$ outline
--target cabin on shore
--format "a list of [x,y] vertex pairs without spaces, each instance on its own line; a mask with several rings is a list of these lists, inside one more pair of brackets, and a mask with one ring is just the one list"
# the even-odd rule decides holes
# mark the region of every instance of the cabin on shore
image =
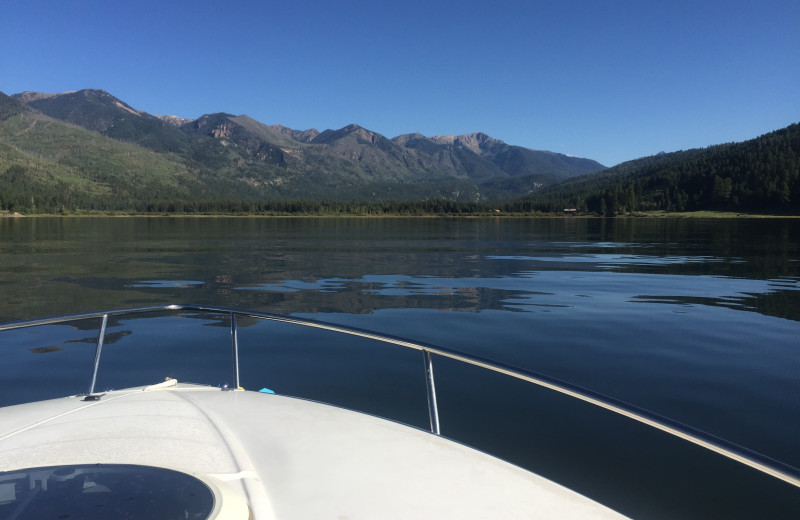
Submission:
[[563,211],[565,215],[575,215],[577,212],[578,211],[574,208],[565,208]]

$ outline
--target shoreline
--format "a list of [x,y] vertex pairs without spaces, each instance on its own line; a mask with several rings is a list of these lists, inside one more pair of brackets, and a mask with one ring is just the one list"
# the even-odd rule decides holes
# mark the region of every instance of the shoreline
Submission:
[[656,211],[654,212],[639,212],[611,217],[586,214],[581,215],[509,213],[466,214],[450,213],[414,215],[400,214],[324,214],[283,213],[279,214],[249,213],[159,213],[99,212],[75,213],[68,214],[48,213],[23,214],[18,212],[8,213],[0,213],[0,218],[89,218],[103,217],[108,218],[373,218],[489,218],[572,219],[662,219],[666,218],[681,219],[791,219],[800,218],[800,215],[784,215],[749,213],[704,211],[690,212],[671,212]]

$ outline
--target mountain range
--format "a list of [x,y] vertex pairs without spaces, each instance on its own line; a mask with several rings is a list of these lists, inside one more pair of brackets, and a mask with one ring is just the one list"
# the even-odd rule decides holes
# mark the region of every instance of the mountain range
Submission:
[[594,161],[509,145],[482,133],[427,137],[417,132],[389,138],[354,124],[335,130],[296,130],[280,125],[267,125],[242,114],[210,113],[193,120],[145,113],[100,89],[52,94],[25,92],[10,96],[0,93],[0,210],[39,213],[105,210],[156,212],[288,212],[466,213],[505,211],[560,213],[571,207],[578,213],[610,216],[645,211],[683,211],[716,210],[800,215],[800,123],[746,141],[659,154],[606,168]]
[[[280,125],[267,125],[242,114],[210,113],[194,119],[148,114],[102,90],[88,89],[54,94],[24,92],[10,96],[0,93],[0,197],[10,192],[23,203],[68,195],[66,206],[123,207],[127,202],[143,199],[228,199],[405,200],[437,198],[476,202],[519,197],[570,178],[605,169],[593,160],[510,145],[482,133],[428,137],[415,133],[389,138],[355,124],[336,130],[296,130]],[[3,184],[16,187],[2,191]]]

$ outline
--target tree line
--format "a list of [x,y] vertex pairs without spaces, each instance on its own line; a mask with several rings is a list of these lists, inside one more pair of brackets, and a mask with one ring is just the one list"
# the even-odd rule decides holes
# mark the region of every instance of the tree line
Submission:
[[797,214],[800,210],[800,124],[793,124],[786,128],[745,142],[719,145],[707,148],[658,155],[626,163],[604,171],[577,178],[543,190],[521,201],[538,211],[555,211],[564,207],[573,207],[582,212],[611,216],[639,211],[694,211],[707,210],[786,213]]

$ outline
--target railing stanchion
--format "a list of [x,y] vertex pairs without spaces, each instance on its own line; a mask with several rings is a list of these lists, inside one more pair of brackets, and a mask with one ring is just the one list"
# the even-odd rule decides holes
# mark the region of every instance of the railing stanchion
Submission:
[[97,341],[92,376],[88,392],[88,396],[94,393],[99,366],[99,364],[105,336],[108,318],[108,314],[104,314],[102,318],[102,322]]
[[231,325],[232,358],[233,368],[233,389],[236,390],[240,388],[239,371],[238,332],[237,316],[234,312],[230,313]]
[[429,351],[425,349],[422,349],[425,369],[428,406],[430,425],[431,432],[437,435],[440,435],[440,426],[436,396],[433,368],[431,355]]

